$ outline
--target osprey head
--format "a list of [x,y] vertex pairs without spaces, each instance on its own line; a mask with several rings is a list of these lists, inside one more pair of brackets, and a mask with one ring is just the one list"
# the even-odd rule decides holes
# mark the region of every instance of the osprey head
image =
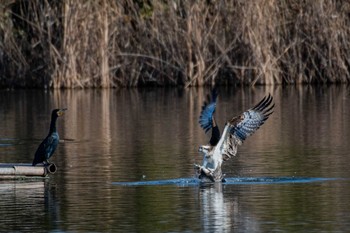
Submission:
[[209,152],[212,150],[212,146],[210,145],[201,145],[199,148],[199,152],[200,152],[205,156],[209,156]]

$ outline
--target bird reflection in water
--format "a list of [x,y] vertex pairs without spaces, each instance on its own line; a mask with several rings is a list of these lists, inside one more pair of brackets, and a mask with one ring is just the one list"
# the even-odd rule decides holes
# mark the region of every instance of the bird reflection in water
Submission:
[[199,197],[201,208],[202,215],[201,217],[203,228],[203,232],[230,232],[234,229],[240,230],[244,230],[246,232],[260,232],[259,229],[260,228],[258,222],[255,217],[251,215],[247,208],[240,204],[240,199],[239,195],[240,191],[235,189],[234,192],[235,194],[224,192],[222,190],[226,188],[224,183],[218,182],[212,183],[202,183],[200,189]]

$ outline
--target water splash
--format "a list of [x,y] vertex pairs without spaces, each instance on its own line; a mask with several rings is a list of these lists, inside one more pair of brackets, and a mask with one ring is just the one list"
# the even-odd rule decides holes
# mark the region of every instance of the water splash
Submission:
[[[225,178],[225,182],[221,183],[224,185],[234,185],[251,184],[249,185],[256,184],[284,184],[303,183],[322,182],[336,180],[340,178],[331,178],[309,177],[240,177],[238,178]],[[180,178],[176,179],[156,180],[146,181],[124,182],[112,182],[113,185],[124,186],[155,186],[166,185],[189,186],[195,186],[203,184],[199,179],[195,178]]]
[[179,178],[177,179],[156,180],[146,181],[124,182],[112,182],[113,185],[126,186],[155,186],[166,185],[170,185],[187,186],[198,185],[200,184],[200,180],[195,178]]
[[321,182],[333,180],[337,180],[339,178],[330,178],[310,177],[248,177],[246,178],[225,178],[226,181],[225,184],[281,184],[300,183],[304,183]]

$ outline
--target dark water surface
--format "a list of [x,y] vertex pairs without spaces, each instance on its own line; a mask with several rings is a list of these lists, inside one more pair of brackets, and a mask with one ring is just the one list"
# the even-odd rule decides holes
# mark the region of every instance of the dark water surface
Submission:
[[24,181],[0,181],[0,232],[347,232],[350,228],[350,88],[345,86],[315,87],[291,87],[221,88],[216,114],[221,130],[227,119],[252,106],[269,92],[274,96],[276,105],[274,114],[259,131],[248,139],[239,149],[238,155],[223,165],[223,169],[228,181],[224,184],[200,184],[194,177],[193,163],[201,163],[201,158],[197,151],[200,144],[208,143],[209,138],[197,124],[203,99],[210,89],[142,89],[52,91],[30,90],[0,91],[0,163],[30,163],[38,145],[48,132],[49,118],[52,108],[67,107],[66,115],[58,120],[58,130],[62,140],[52,160],[58,167],[58,171],[48,179]]

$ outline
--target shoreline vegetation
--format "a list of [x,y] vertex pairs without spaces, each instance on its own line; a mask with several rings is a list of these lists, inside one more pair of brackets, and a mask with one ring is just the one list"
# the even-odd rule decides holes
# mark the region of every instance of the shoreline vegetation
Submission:
[[240,85],[305,84],[312,83],[350,83],[350,1],[325,0],[308,1],[298,0],[259,0],[255,1],[229,0],[184,1],[178,0],[124,0],[120,1],[104,0],[95,1],[77,0],[54,1],[50,0],[5,0],[0,2],[0,88],[102,88],[148,86],[169,86]]

